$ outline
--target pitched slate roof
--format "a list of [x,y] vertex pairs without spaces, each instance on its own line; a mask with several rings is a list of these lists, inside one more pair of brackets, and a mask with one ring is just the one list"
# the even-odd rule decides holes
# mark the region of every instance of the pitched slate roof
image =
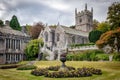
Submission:
[[15,30],[8,26],[2,26],[4,27],[0,27],[0,32],[4,34],[4,33],[8,34],[12,34],[22,36],[28,36],[20,31],[16,30]]
[[64,30],[66,34],[67,33],[76,35],[85,36],[83,37],[88,37],[88,34],[90,33],[82,31],[70,28],[69,27],[61,26]]

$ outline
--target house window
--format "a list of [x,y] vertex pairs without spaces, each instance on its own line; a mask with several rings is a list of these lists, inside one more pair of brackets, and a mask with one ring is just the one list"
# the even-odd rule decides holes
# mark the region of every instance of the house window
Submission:
[[18,40],[18,48],[20,51],[20,40]]
[[8,49],[8,39],[6,39],[6,49]]

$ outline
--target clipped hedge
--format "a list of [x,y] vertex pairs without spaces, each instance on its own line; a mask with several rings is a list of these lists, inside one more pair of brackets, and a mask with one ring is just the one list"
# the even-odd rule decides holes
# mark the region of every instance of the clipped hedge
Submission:
[[82,67],[84,68],[79,68],[75,69],[74,67],[68,67],[72,69],[69,69],[69,71],[60,71],[55,67],[57,66],[51,66],[48,68],[38,68],[34,70],[32,70],[31,74],[35,75],[36,76],[43,76],[44,74],[45,77],[58,78],[72,77],[86,77],[94,75],[93,74],[97,75],[101,75],[102,73],[103,72],[99,69],[91,68]]
[[89,43],[87,44],[70,44],[69,46],[73,48],[74,47],[86,46],[96,45],[93,43]]
[[23,65],[18,67],[17,66],[17,70],[30,70],[38,68],[37,67],[33,65]]
[[67,60],[69,61],[73,60],[74,61],[85,61],[83,60],[88,61],[97,61],[101,60],[108,61],[109,59],[109,55],[104,53],[103,51],[99,50],[87,50],[87,51],[76,53],[71,53],[67,54]]
[[7,69],[16,68],[22,65],[18,64],[8,64],[10,65],[6,65],[0,66],[0,69]]

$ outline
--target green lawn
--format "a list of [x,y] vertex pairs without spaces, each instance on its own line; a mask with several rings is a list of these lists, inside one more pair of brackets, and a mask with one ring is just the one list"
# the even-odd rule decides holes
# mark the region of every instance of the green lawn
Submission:
[[[76,67],[76,68],[81,67],[92,67],[97,68],[102,70],[103,74],[101,75],[93,75],[92,77],[88,77],[72,78],[47,78],[43,76],[34,76],[29,73],[32,71],[28,70],[21,71],[14,69],[0,69],[0,80],[120,80],[120,62],[96,62],[80,61],[68,61],[67,60],[66,65]],[[59,61],[37,61],[34,65],[38,66],[39,67],[44,67],[56,65],[61,65],[61,62]]]

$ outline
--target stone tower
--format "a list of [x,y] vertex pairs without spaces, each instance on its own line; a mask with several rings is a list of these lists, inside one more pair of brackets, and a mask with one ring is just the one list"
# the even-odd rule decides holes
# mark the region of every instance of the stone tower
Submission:
[[91,8],[91,11],[87,10],[87,4],[85,4],[85,10],[81,11],[82,12],[77,12],[77,9],[75,9],[75,29],[87,32],[91,32],[89,31],[93,30],[93,8]]

